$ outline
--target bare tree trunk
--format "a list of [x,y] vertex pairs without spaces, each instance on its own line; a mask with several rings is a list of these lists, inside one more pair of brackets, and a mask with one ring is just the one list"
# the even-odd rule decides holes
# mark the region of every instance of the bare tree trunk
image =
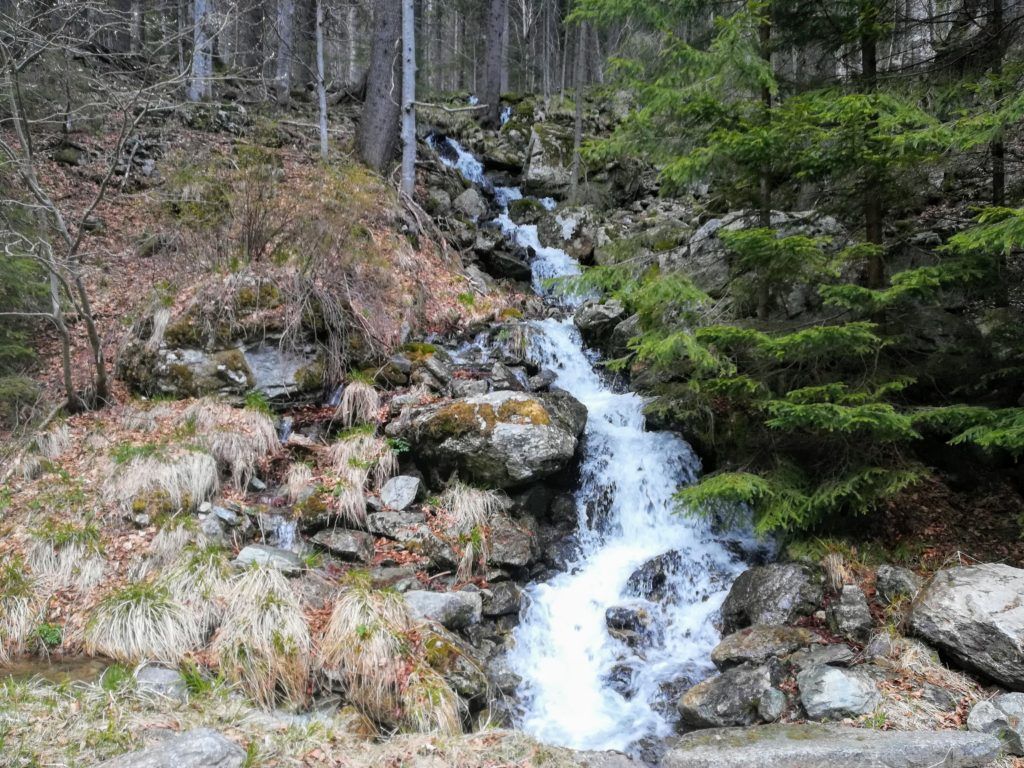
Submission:
[[209,0],[194,0],[193,41],[191,72],[188,94],[189,101],[196,102],[210,97],[212,89],[211,77],[212,73],[212,59],[211,40],[208,28]]
[[583,118],[583,80],[585,59],[587,28],[587,22],[579,22],[578,35],[574,74],[575,123],[574,128],[573,153],[571,168],[570,190],[569,199],[572,204],[577,203],[580,171],[580,151],[582,140]]
[[402,144],[401,191],[410,198],[414,196],[415,184],[416,139],[416,114],[415,110],[416,90],[416,57],[414,0],[403,0],[402,15],[402,38],[403,50],[402,73]]
[[356,136],[357,152],[362,161],[379,172],[384,172],[393,157],[397,143],[400,113],[396,80],[396,44],[401,34],[402,16],[401,0],[376,0],[372,27],[374,31],[371,47],[366,96]]
[[[1001,100],[1003,93],[1002,83],[1003,69],[1003,40],[1004,34],[1003,27],[1004,21],[1003,0],[991,0],[991,16],[990,23],[992,30],[990,47],[992,58],[991,70],[995,81],[995,97],[996,103]],[[991,142],[990,150],[992,161],[992,188],[991,197],[993,206],[1002,206],[1005,201],[1005,146],[1001,131],[999,136]]]
[[264,6],[264,0],[247,0],[249,6],[243,11],[241,42],[243,66],[250,70],[255,70],[261,67],[263,60]]
[[328,135],[327,102],[324,66],[324,17],[323,0],[316,0],[316,41],[317,91],[319,111],[320,155],[325,163],[328,159]]
[[[867,283],[870,288],[881,288],[884,284],[884,262],[881,250],[883,243],[882,210],[882,202],[878,187],[879,180],[869,171],[865,180],[863,192],[863,205],[866,241],[880,247],[872,252],[868,259],[867,272]],[[877,88],[877,38],[873,29],[874,22],[877,15],[877,7],[872,0],[868,0],[867,13],[862,13],[863,23],[869,29],[860,37],[862,90],[866,93],[874,93]],[[867,130],[870,135],[877,127],[877,119],[868,122]]]
[[294,0],[277,0],[277,49],[275,67],[275,91],[278,104],[284,106],[289,102],[291,86],[291,67],[293,55],[293,49],[295,10]]
[[137,55],[142,53],[144,38],[144,20],[142,4],[142,0],[131,0],[131,20],[130,43],[130,50],[132,54]]
[[485,83],[482,100],[486,107],[481,122],[485,127],[496,128],[500,125],[500,98],[504,66],[503,57],[505,46],[507,11],[507,0],[490,0],[487,26]]

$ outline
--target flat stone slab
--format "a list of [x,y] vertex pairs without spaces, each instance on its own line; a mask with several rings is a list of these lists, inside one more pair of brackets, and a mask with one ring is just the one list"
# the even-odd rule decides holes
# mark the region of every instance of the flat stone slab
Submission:
[[94,768],[239,768],[245,759],[245,751],[218,732],[205,728],[198,728],[178,735],[144,749],[118,756],[94,766]]
[[277,569],[286,575],[295,575],[304,569],[305,565],[302,559],[293,552],[261,544],[251,544],[242,549],[237,556],[234,562],[239,567],[247,567],[255,565]]
[[363,563],[368,563],[374,558],[374,536],[363,532],[344,529],[326,529],[317,533],[312,537],[312,541],[340,559],[350,562]]
[[988,764],[998,756],[1000,744],[997,737],[960,731],[887,731],[834,725],[800,724],[796,725],[769,725],[744,728],[718,728],[685,734],[666,754],[661,764],[662,768],[824,768],[972,768]]

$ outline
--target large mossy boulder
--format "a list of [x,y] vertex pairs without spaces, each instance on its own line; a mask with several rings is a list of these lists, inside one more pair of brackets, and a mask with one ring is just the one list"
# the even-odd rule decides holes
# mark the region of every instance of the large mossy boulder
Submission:
[[541,196],[555,195],[560,197],[567,194],[571,180],[571,169],[573,149],[573,137],[571,129],[552,122],[541,122],[533,125],[526,153],[526,161],[523,174],[523,188],[526,193]]
[[983,564],[975,566],[940,570],[918,596],[908,620],[912,631],[962,666],[983,674],[1009,689],[1024,692],[1024,570],[1001,564]]
[[507,488],[525,485],[561,471],[573,460],[586,422],[586,407],[564,391],[537,394],[509,391],[497,391],[408,410],[397,420],[388,426],[388,434],[408,441],[418,465],[436,484],[457,472],[461,479],[487,487]]

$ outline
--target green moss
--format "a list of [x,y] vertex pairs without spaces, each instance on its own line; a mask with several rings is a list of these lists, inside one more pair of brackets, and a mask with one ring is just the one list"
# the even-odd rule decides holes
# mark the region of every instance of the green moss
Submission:
[[520,424],[547,425],[551,423],[550,415],[539,401],[532,399],[509,399],[499,406],[497,413],[498,420],[502,422],[508,422]]
[[204,345],[204,338],[202,329],[196,318],[188,314],[168,325],[165,331],[164,340],[169,346],[199,348]]
[[411,342],[401,346],[401,351],[413,362],[421,362],[436,353],[437,347],[433,344],[422,342]]
[[319,358],[312,362],[298,369],[295,374],[295,381],[301,391],[306,392],[315,391],[323,386],[325,374],[325,366],[322,360]]
[[479,431],[486,435],[491,433],[498,423],[547,425],[551,422],[550,415],[539,401],[531,399],[509,399],[496,408],[489,403],[473,403],[466,401],[453,402],[439,410],[427,426],[428,433],[437,440]]
[[517,320],[521,320],[524,316],[522,311],[513,307],[505,307],[499,312],[498,319],[502,321]]
[[235,296],[235,304],[238,309],[245,310],[268,309],[280,306],[282,302],[281,292],[274,283],[268,280],[260,280],[257,284],[244,286],[238,290]]

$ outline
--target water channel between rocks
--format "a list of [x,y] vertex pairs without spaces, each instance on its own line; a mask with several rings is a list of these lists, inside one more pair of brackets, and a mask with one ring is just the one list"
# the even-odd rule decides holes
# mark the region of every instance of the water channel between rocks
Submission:
[[[579,264],[559,248],[539,243],[536,225],[516,225],[508,215],[508,203],[523,196],[518,188],[492,186],[480,162],[452,139],[435,139],[448,142],[441,159],[494,198],[501,211],[495,222],[509,239],[532,252],[533,288],[563,310],[556,318],[531,322],[531,357],[557,375],[554,386],[566,390],[587,406],[589,413],[575,498],[579,527],[576,550],[566,571],[529,587],[508,665],[520,677],[518,727],[543,742],[579,749],[636,751],[640,741],[668,736],[675,728],[674,701],[680,687],[710,674],[709,654],[719,637],[712,623],[731,582],[746,566],[705,521],[678,514],[673,496],[679,486],[696,480],[701,463],[688,444],[673,433],[644,431],[643,399],[634,392],[617,392],[599,372],[597,357],[586,349],[569,316],[574,299],[551,295],[550,280],[580,273]],[[615,616],[638,617],[645,625],[642,633],[609,632]],[[631,575],[658,556],[656,572],[664,584]]]

